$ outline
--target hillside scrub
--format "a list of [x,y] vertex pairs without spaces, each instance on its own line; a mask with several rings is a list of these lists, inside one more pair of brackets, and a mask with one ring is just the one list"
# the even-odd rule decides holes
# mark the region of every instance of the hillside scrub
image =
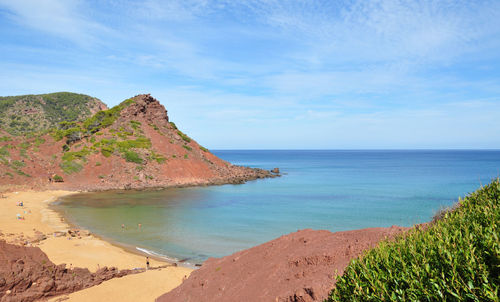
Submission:
[[498,224],[500,220],[499,200],[500,196],[500,183],[498,178],[490,184],[479,189],[463,199],[459,199],[459,205],[452,211],[444,212],[442,219],[436,221],[425,230],[415,229],[393,242],[383,242],[360,258],[353,260],[338,280],[327,301],[499,301],[500,247]]
[[104,105],[100,100],[86,95],[66,92],[55,93],[36,95],[28,95],[0,97],[0,123],[5,131],[13,135],[24,135],[33,132],[38,132],[46,130],[56,126],[60,122],[65,121],[69,122],[86,120],[91,114],[91,108],[98,106],[100,104]]

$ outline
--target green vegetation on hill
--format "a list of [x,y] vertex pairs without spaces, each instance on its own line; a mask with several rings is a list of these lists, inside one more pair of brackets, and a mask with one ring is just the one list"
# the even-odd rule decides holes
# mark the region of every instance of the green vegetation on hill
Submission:
[[371,250],[360,259],[353,260],[338,280],[327,301],[499,301],[500,288],[500,247],[499,232],[500,210],[499,204],[500,194],[500,182],[497,178],[490,184],[480,189],[461,200],[455,210],[445,213],[443,218],[430,225],[427,230],[414,230],[392,242],[383,242],[376,248]]
[[19,135],[47,130],[56,126],[60,122],[65,122],[82,121],[91,116],[91,108],[96,108],[103,103],[97,99],[86,95],[66,92],[59,92],[48,94],[0,97],[0,128],[13,135]]

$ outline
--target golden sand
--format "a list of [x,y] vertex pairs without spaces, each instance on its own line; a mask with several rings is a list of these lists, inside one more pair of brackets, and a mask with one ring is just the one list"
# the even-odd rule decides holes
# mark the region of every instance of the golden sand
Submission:
[[[49,203],[62,196],[77,193],[66,191],[45,191],[43,192],[15,192],[4,194],[5,198],[0,198],[0,230],[3,234],[0,238],[9,242],[30,241],[36,236],[35,231],[45,234],[49,238],[33,245],[40,247],[55,264],[65,263],[69,266],[87,268],[91,271],[95,271],[100,267],[107,266],[122,269],[129,269],[146,266],[145,257],[128,252],[101,239],[93,236],[73,237],[54,237],[54,231],[66,231],[70,228],[61,218],[59,214],[48,207]],[[110,280],[96,286],[68,295],[57,297],[50,301],[54,301],[64,297],[66,301],[153,301],[155,298],[179,285],[185,276],[189,276],[191,269],[180,267],[170,267],[159,270],[151,270],[147,272]],[[160,266],[168,263],[150,259],[151,266]],[[21,201],[23,202],[23,207],[15,205]],[[17,219],[18,214],[25,219]]]

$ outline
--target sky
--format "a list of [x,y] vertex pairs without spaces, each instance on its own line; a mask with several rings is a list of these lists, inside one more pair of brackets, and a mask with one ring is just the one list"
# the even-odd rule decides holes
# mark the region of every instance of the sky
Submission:
[[30,0],[0,0],[0,95],[36,94],[63,91],[82,93],[97,97],[111,107],[136,94],[150,93],[166,107],[171,121],[201,144],[214,149],[500,149],[500,1],[413,1],[379,0],[368,1],[260,0],[251,1],[165,0],[128,1]]

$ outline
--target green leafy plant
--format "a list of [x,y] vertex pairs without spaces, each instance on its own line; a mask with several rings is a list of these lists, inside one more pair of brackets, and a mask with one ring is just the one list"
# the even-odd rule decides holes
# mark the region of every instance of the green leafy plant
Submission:
[[327,301],[499,301],[500,283],[499,277],[500,253],[499,227],[500,217],[500,181],[496,180],[459,201],[459,205],[452,211],[447,211],[425,230],[414,230],[392,242],[383,242],[376,248],[369,251],[361,258],[352,261],[338,280]]
[[127,162],[132,162],[134,163],[141,164],[143,163],[143,159],[139,156],[139,154],[133,151],[126,151],[124,154],[124,156]]

